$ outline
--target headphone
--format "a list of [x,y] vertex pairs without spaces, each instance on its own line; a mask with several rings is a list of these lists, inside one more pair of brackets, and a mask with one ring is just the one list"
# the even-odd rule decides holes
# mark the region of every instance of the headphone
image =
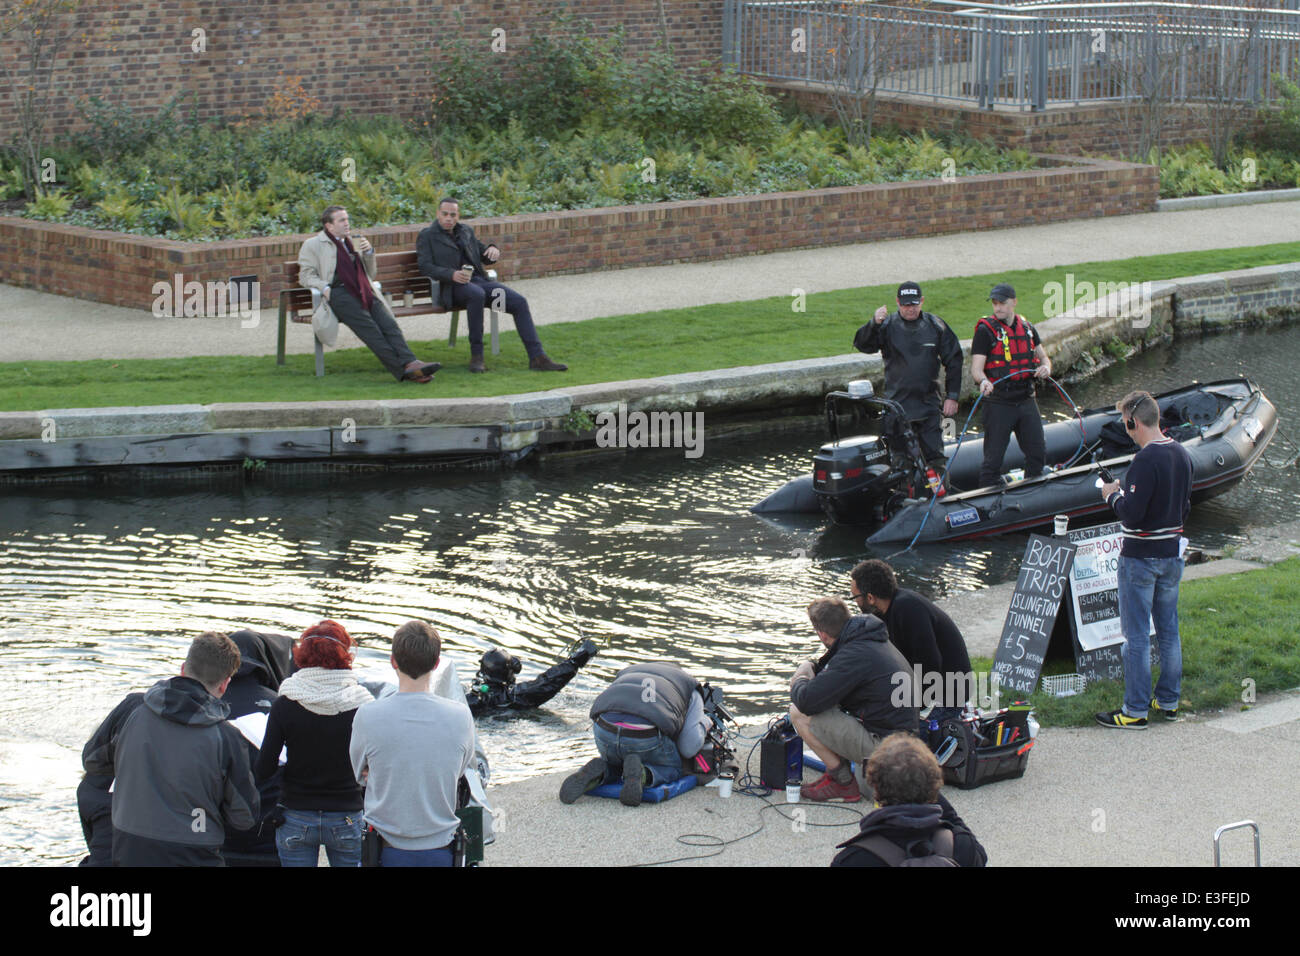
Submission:
[[1137,428],[1135,418],[1136,412],[1146,400],[1146,396],[1144,395],[1139,397],[1131,403],[1131,407],[1122,409],[1122,414],[1125,416],[1123,420],[1127,431],[1133,431]]

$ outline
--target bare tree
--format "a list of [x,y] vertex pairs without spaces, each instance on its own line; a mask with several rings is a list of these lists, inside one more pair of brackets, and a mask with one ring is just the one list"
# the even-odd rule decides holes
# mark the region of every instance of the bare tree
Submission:
[[1212,158],[1218,168],[1227,171],[1229,149],[1235,136],[1250,121],[1253,111],[1248,104],[1260,97],[1261,91],[1256,88],[1262,72],[1263,38],[1265,22],[1270,12],[1260,0],[1239,0],[1237,9],[1220,11],[1212,22],[1213,28],[1204,42],[1207,71],[1197,97],[1201,102],[1198,110],[1206,125]]
[[848,142],[853,145],[868,146],[873,134],[878,92],[882,82],[890,73],[907,68],[912,41],[921,28],[915,12],[923,0],[899,0],[893,5],[857,2],[829,4],[831,10],[823,13],[826,19],[826,46],[823,57],[823,74],[829,87],[828,98]]
[[0,0],[0,43],[17,48],[18,56],[0,55],[0,82],[8,90],[11,109],[17,128],[17,141],[5,147],[20,158],[27,199],[34,200],[41,172],[42,154],[48,117],[48,101],[56,66],[64,50],[76,32],[79,0]]

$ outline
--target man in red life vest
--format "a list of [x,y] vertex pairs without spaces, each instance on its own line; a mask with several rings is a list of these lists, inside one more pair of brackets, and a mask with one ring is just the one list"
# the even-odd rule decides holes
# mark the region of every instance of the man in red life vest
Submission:
[[1051,365],[1036,331],[1024,317],[1015,313],[1016,293],[1012,286],[1001,282],[990,291],[993,315],[979,319],[972,340],[971,377],[980,388],[984,406],[984,455],[980,473],[980,486],[985,487],[999,483],[1005,454],[1013,431],[1025,456],[1024,471],[1026,480],[1042,474],[1046,457],[1044,428],[1035,398],[1034,379],[1047,378],[1051,373]]

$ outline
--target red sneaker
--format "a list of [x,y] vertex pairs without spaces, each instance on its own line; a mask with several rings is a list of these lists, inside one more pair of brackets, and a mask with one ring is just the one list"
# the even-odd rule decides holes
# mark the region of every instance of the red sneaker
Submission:
[[815,802],[824,802],[835,801],[851,803],[860,801],[862,797],[856,778],[852,779],[849,784],[839,784],[828,774],[824,775],[813,783],[803,785],[800,790],[801,798]]

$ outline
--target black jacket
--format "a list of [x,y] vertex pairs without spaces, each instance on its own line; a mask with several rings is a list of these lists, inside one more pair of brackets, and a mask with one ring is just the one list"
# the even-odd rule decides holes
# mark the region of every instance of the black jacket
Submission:
[[929,312],[922,312],[916,320],[908,322],[896,310],[878,325],[873,319],[859,329],[854,340],[854,347],[865,353],[881,352],[885,368],[885,397],[898,402],[911,417],[920,418],[941,405],[936,382],[941,365],[945,372],[944,397],[955,400],[960,396],[963,355],[959,341],[943,320]]
[[454,283],[451,275],[465,264],[473,265],[476,275],[487,278],[482,258],[488,248],[493,248],[494,244],[483,244],[475,237],[472,228],[459,221],[450,235],[435,222],[420,232],[417,242],[418,263],[420,272],[439,283],[438,299],[443,309],[453,309],[452,294]]
[[812,679],[796,682],[791,689],[791,701],[799,711],[810,716],[837,706],[858,718],[868,730],[884,736],[896,731],[917,732],[918,712],[916,706],[896,706],[896,702],[915,703],[917,696],[910,665],[889,640],[888,630],[883,622],[871,615],[856,615],[847,622],[835,642],[814,666],[815,675]]
[[967,648],[961,632],[949,616],[930,600],[908,589],[898,589],[884,618],[891,640],[911,665],[919,665],[922,672],[921,696],[926,697],[926,684],[930,683],[931,692],[942,693],[942,706],[959,707],[965,704],[973,691],[970,682],[971,665]]
[[[114,828],[139,837],[186,846],[220,847],[227,829],[246,830],[252,828],[258,819],[259,799],[253,780],[243,736],[226,720],[230,708],[190,677],[176,677],[155,683],[105,743],[93,738],[82,755],[86,773],[115,776],[112,817]],[[118,709],[129,707],[130,697]]]
[[[912,842],[926,839],[942,824],[952,830],[954,841],[953,857],[960,867],[985,867],[988,860],[985,850],[948,801],[940,793],[935,804],[904,804],[883,807],[866,816],[860,823],[860,834],[838,846],[842,851],[833,859],[832,866],[884,867],[890,865],[861,844],[872,836],[881,835],[905,851]],[[922,844],[913,850],[913,855],[926,855],[927,849]]]

